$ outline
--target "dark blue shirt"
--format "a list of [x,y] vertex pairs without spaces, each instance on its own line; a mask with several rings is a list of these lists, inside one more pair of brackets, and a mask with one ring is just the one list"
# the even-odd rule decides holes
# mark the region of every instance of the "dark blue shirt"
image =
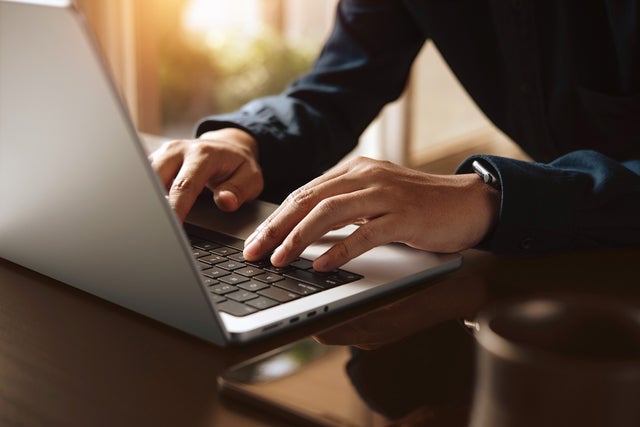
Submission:
[[495,156],[474,156],[460,165],[458,172],[469,172],[471,159],[482,157],[502,182],[502,201],[499,224],[481,246],[499,253],[541,253],[565,249],[640,246],[640,7],[635,0],[554,0],[342,0],[338,7],[334,28],[311,72],[301,77],[280,95],[253,101],[235,113],[207,118],[199,125],[197,134],[226,126],[239,127],[251,133],[258,141],[266,185],[263,197],[278,201],[295,188],[323,172],[355,147],[358,137],[385,104],[397,98],[405,86],[413,60],[427,39],[432,39],[459,80],[487,117],[524,149],[536,162],[530,163]]

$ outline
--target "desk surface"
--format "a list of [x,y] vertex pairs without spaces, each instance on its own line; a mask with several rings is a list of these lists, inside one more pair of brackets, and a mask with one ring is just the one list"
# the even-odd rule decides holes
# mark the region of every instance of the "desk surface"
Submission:
[[[246,347],[219,348],[4,260],[0,261],[0,425],[92,426],[135,425],[165,425],[208,426],[240,424],[262,426],[275,425],[264,419],[253,419],[250,412],[242,415],[221,405],[216,383],[216,378],[230,366],[283,344],[297,340],[380,305],[379,301],[347,313],[341,313],[311,324],[306,328]],[[464,278],[470,278],[490,290],[482,295],[495,297],[525,292],[576,289],[599,293],[611,293],[639,301],[637,265],[640,250],[594,252],[522,259],[497,258],[477,251],[466,251],[464,268],[437,281],[439,286]]]

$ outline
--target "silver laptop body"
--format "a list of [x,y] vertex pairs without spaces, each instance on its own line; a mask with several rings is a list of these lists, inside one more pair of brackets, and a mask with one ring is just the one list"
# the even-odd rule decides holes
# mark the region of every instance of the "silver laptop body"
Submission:
[[[287,328],[306,320],[380,294],[442,274],[461,266],[461,255],[437,255],[394,244],[377,248],[345,265],[343,269],[364,275],[363,279],[241,317],[217,311],[193,258],[189,241],[165,198],[165,190],[150,166],[142,145],[81,14],[67,0],[31,1],[0,0],[0,256],[107,300],[219,345],[246,342]],[[269,203],[254,202],[235,214],[221,213],[210,203],[199,203],[190,214],[188,222],[244,239],[275,207]],[[326,249],[331,240],[347,232],[348,228],[331,233],[302,255],[312,260]]]

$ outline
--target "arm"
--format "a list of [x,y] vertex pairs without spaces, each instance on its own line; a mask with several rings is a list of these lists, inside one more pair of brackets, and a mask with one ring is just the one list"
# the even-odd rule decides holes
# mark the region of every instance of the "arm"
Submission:
[[[345,0],[339,3],[333,31],[311,71],[292,84],[282,95],[255,100],[234,113],[207,118],[198,125],[197,134],[230,126],[242,129],[257,139],[261,165],[265,179],[265,189],[262,198],[279,202],[294,189],[321,174],[355,147],[360,134],[379,112],[383,105],[399,96],[403,89],[413,60],[425,40],[424,35],[418,30],[402,4],[396,0],[364,1]],[[289,162],[283,167],[283,159],[301,159],[301,161]]]
[[567,154],[547,164],[525,162],[493,156],[475,156],[468,159],[460,166],[458,173],[469,172],[473,159],[482,158],[494,168],[502,183],[502,193],[499,220],[492,233],[479,246],[497,253],[520,254],[548,253],[553,251],[598,248],[640,246],[640,159],[618,162],[595,151],[581,150]]

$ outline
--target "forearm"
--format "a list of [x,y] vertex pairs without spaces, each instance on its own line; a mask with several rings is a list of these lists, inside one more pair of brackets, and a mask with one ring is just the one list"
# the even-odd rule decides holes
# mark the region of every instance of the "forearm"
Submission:
[[[502,200],[498,222],[492,234],[479,245],[497,253],[520,254],[530,254],[579,249],[638,246],[640,242],[640,161],[620,163],[593,151],[577,151],[568,154],[548,164],[529,163],[493,156],[480,156],[491,165],[499,175],[502,183]],[[467,172],[474,157],[464,162],[458,172]]]

